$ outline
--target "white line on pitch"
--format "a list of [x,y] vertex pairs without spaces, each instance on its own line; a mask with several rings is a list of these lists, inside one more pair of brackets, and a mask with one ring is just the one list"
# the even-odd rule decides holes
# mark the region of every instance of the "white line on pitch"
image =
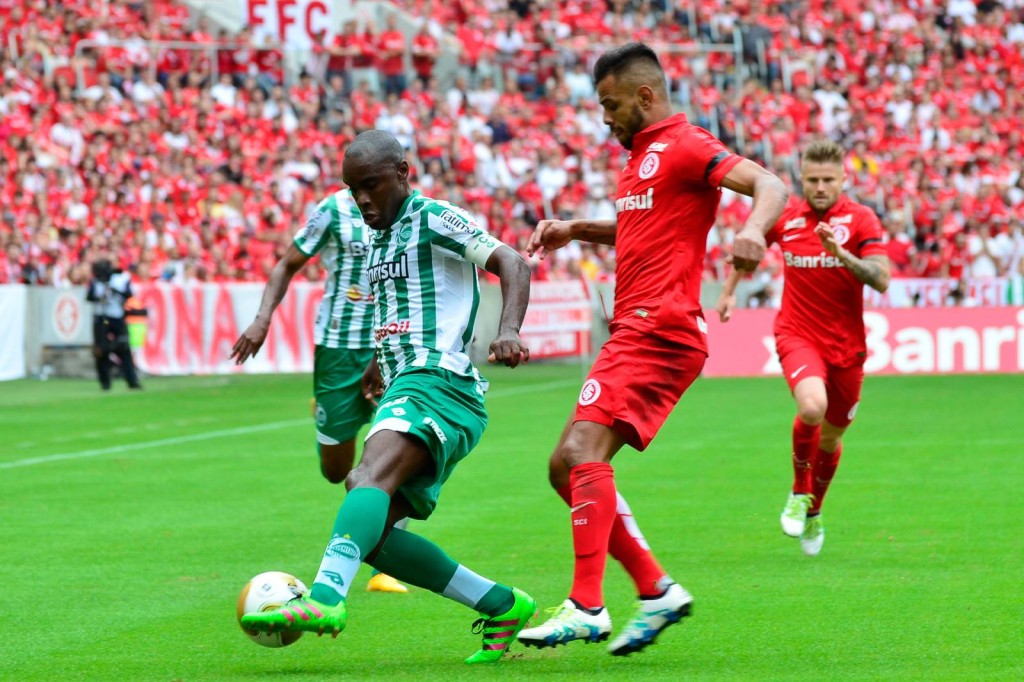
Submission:
[[0,469],[9,469],[53,462],[94,457],[98,456],[206,440],[236,435],[246,435],[251,433],[271,430],[308,423],[310,419],[306,418],[283,421],[251,426],[247,426],[137,443],[30,458],[0,463]]
[[[73,460],[132,451],[213,439],[224,437],[278,429],[307,423],[311,420],[307,418],[275,422],[259,425],[247,426],[137,443],[29,458],[0,463],[0,470],[17,468],[60,461]],[[578,381],[561,380],[501,390],[488,397],[492,399],[525,394],[578,384]]]

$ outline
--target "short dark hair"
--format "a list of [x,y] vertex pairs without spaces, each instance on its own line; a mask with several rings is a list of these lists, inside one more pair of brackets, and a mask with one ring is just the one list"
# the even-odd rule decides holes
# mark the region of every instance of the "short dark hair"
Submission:
[[629,68],[637,64],[645,63],[656,68],[659,72],[663,72],[658,56],[651,47],[641,42],[631,42],[603,53],[594,66],[594,80],[595,84],[600,82],[610,75],[617,77]]
[[397,165],[405,159],[405,150],[395,137],[386,131],[378,129],[371,129],[358,134],[347,147],[345,154],[355,156],[366,156],[376,163]]

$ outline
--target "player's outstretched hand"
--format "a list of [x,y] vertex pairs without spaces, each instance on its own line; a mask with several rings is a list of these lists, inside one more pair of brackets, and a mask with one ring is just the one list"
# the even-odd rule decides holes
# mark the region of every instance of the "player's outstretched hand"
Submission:
[[515,368],[521,363],[528,363],[531,353],[517,333],[511,332],[499,333],[489,346],[488,363],[501,363],[510,368]]
[[361,388],[363,397],[375,407],[377,406],[379,397],[383,395],[383,382],[376,356],[375,355],[364,372],[361,381]]
[[720,295],[716,308],[717,311],[720,317],[720,321],[724,323],[728,322],[736,305],[736,298],[735,294],[727,294],[723,291]]
[[754,228],[744,228],[735,236],[732,252],[732,262],[735,268],[744,272],[754,272],[764,257],[767,247],[764,235],[758,230]]
[[566,246],[573,238],[573,221],[551,220],[541,220],[530,237],[526,250],[530,256],[537,255],[542,259],[550,252]]
[[813,231],[818,237],[823,247],[830,255],[837,256],[841,246],[836,239],[834,232],[829,224],[820,221]]
[[232,348],[229,358],[235,359],[236,366],[244,363],[248,358],[256,355],[265,341],[270,326],[257,320],[252,323],[242,334],[235,343]]

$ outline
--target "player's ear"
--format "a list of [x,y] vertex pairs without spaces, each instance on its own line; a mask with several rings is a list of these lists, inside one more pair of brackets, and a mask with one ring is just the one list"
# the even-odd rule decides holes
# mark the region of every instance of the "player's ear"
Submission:
[[654,89],[649,85],[644,84],[639,87],[636,94],[637,102],[642,109],[648,109],[654,102]]
[[405,158],[397,164],[396,170],[399,182],[403,183],[407,181],[410,169],[409,163]]

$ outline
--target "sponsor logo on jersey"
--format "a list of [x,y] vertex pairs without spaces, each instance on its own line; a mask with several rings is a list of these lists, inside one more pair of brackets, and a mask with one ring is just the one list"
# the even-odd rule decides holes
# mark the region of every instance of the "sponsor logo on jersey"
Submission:
[[318,243],[331,222],[332,217],[329,209],[317,209],[309,218],[306,223],[299,236],[306,242]]
[[399,320],[374,329],[374,340],[378,343],[388,336],[395,335],[401,335],[409,333],[411,329],[411,324],[410,320]]
[[783,230],[788,230],[793,229],[802,228],[806,226],[806,219],[803,217],[798,217],[785,222],[783,226]]
[[850,232],[846,226],[840,225],[832,228],[833,234],[838,244],[843,245],[849,240]]
[[407,254],[402,254],[398,260],[382,262],[367,268],[367,277],[370,284],[375,284],[381,281],[392,279],[405,279],[409,277],[408,257]]
[[648,152],[662,152],[666,150],[669,145],[668,143],[654,142],[649,145],[647,149]]
[[441,444],[447,443],[447,438],[443,431],[434,419],[426,416],[423,420],[424,423],[431,428],[439,440]]
[[617,213],[635,210],[647,210],[653,208],[654,196],[654,188],[650,187],[646,193],[637,195],[627,194],[627,196],[618,198],[615,203]]
[[848,224],[852,223],[853,214],[848,214],[841,216],[834,216],[829,219],[829,225],[833,226],[837,225],[841,225]]
[[590,405],[597,401],[601,394],[601,385],[596,379],[588,379],[583,386],[580,393],[578,401],[580,405],[585,406]]
[[352,285],[348,290],[346,295],[349,301],[354,302],[358,302],[362,301],[371,302],[373,301],[373,294],[362,290],[360,286],[356,285]]
[[474,234],[478,231],[478,227],[472,222],[459,217],[456,213],[450,210],[445,210],[440,214],[439,219],[452,230]]
[[842,263],[837,257],[825,254],[814,256],[802,256],[796,255],[790,252],[784,252],[784,259],[787,266],[799,268],[837,268],[844,267]]
[[642,179],[648,179],[655,175],[660,166],[660,157],[658,153],[650,152],[643,158],[637,175]]

